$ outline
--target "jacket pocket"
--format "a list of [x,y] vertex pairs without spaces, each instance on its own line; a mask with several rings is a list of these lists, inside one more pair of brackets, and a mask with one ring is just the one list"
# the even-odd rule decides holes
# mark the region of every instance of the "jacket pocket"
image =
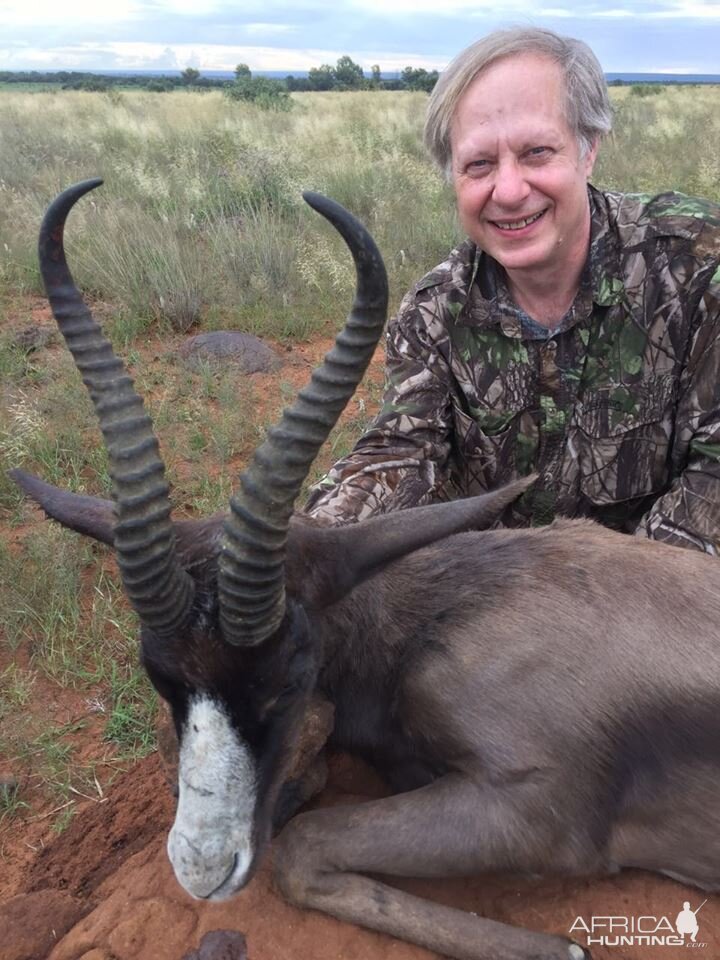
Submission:
[[460,476],[455,480],[466,495],[492,488],[502,483],[515,478],[518,466],[517,461],[518,436],[522,410],[508,410],[500,412],[484,408],[474,411],[472,416],[456,408],[453,410],[455,449],[455,460]]
[[579,467],[581,492],[594,504],[607,504],[635,499],[662,492],[669,480],[669,451],[673,428],[674,379],[671,375],[647,379],[629,389],[614,387],[587,392],[575,407],[574,424],[574,445]]

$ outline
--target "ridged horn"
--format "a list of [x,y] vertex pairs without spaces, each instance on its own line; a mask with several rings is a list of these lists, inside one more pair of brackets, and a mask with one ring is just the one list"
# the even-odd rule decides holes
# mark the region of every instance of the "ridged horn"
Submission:
[[357,270],[357,286],[351,312],[333,347],[289,410],[284,411],[279,425],[271,430],[240,478],[240,488],[231,501],[231,513],[225,524],[219,570],[220,619],[224,639],[234,645],[251,646],[262,642],[277,630],[285,612],[284,559],[288,526],[294,503],[315,457],[356,389],[371,359],[385,323],[388,297],[387,278],[381,255],[368,231],[340,205],[316,193],[303,193],[304,200],[336,227],[350,250]]
[[194,594],[193,582],[177,561],[167,484],[157,441],[149,418],[128,374],[88,309],[75,285],[66,261],[63,239],[65,221],[75,203],[86,193],[102,184],[101,178],[77,183],[60,194],[47,210],[41,228],[39,242],[40,270],[53,314],[91,397],[107,447],[117,509],[114,544],[125,589],[132,604],[144,624],[160,634],[169,635],[181,627],[188,617]]

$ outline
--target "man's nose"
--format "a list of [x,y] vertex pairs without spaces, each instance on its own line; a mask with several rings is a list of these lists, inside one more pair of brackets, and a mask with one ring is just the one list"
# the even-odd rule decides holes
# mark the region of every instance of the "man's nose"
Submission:
[[493,199],[496,204],[510,208],[520,206],[530,193],[530,188],[520,166],[515,159],[508,159],[501,162],[497,165],[493,190]]

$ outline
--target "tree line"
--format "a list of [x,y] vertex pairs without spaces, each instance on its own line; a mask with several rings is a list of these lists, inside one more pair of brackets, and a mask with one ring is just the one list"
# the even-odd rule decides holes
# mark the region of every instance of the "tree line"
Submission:
[[179,76],[107,75],[84,71],[0,71],[0,84],[43,84],[68,89],[102,92],[119,87],[131,87],[156,92],[168,92],[180,88],[206,89],[221,88],[234,98],[259,101],[276,99],[281,103],[284,95],[294,91],[407,90],[431,91],[438,79],[438,72],[408,66],[395,78],[383,78],[380,65],[373,65],[368,77],[361,66],[348,56],[341,56],[334,65],[326,64],[311,69],[306,77],[296,77],[290,73],[283,81],[254,75],[246,64],[237,64],[234,79],[203,76],[195,67],[187,67]]
[[418,90],[430,93],[437,82],[439,75],[437,70],[429,71],[423,68],[406,67],[396,78],[383,78],[380,65],[376,64],[371,67],[370,76],[366,76],[361,66],[353,61],[349,56],[341,56],[334,67],[328,64],[310,70],[307,77],[297,77],[290,75],[286,77],[285,84],[289,90],[307,90],[311,91],[334,90],[384,89],[395,90]]

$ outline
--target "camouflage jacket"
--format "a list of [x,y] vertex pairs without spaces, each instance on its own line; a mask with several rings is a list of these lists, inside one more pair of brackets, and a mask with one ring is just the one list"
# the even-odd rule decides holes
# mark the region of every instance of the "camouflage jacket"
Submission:
[[381,412],[347,459],[337,463],[311,494],[306,511],[341,524],[379,512],[490,489],[535,470],[541,479],[502,519],[508,525],[547,523],[555,515],[588,516],[614,528],[714,553],[720,548],[720,206],[669,192],[655,197],[599,192],[590,186],[591,242],[581,287],[568,314],[554,331],[543,329],[511,302],[499,265],[468,241],[421,280],[405,298],[387,333],[387,382]]

